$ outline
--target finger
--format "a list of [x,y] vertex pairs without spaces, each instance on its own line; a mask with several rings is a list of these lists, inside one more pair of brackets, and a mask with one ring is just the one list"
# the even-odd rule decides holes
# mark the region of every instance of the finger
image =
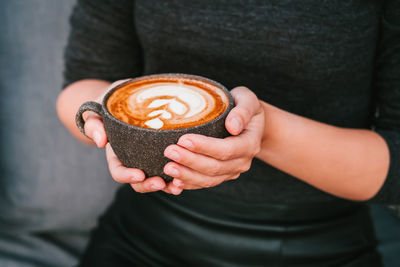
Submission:
[[[103,123],[101,118],[97,113],[90,111],[88,111],[83,114],[84,121],[85,119],[85,124],[84,128],[85,130],[85,134],[94,141],[97,146],[97,147],[102,148],[107,144],[107,137],[105,132]],[[120,80],[116,81],[109,86],[96,100],[96,102],[101,103],[104,97],[108,92],[110,89],[115,87],[131,79],[122,79],[124,80]]]
[[[198,172],[211,176],[218,176],[226,174],[235,173],[239,172],[240,173],[247,171],[250,167],[250,158],[237,158],[230,160],[225,161],[221,161],[211,157],[200,154],[195,153],[181,147],[177,145],[170,145],[165,149],[164,155],[174,161],[180,164]],[[175,170],[168,170],[172,172]]]
[[183,190],[183,188],[181,187],[176,186],[173,182],[169,182],[171,183],[168,183],[165,189],[163,189],[163,191],[170,194],[179,195]]
[[195,134],[187,134],[180,137],[177,143],[178,145],[198,154],[200,154],[224,161],[247,156],[251,157],[253,154],[252,147],[256,145],[256,141],[258,138],[250,138],[246,132],[241,135],[228,137],[223,139],[211,137]]
[[237,87],[232,90],[231,89],[231,93],[235,103],[235,107],[230,111],[226,119],[225,124],[226,128],[230,134],[235,135],[239,135],[246,126],[253,116],[259,112],[261,107],[260,103],[256,95],[251,91],[248,88],[240,86],[242,87]]
[[161,177],[151,177],[144,180],[144,181],[139,183],[131,184],[131,186],[136,192],[143,193],[156,192],[154,191],[164,190],[166,186],[166,185],[164,181]]
[[202,186],[197,184],[193,184],[185,183],[183,187],[182,186],[182,191],[185,190],[196,190],[216,186],[227,180],[233,180],[239,177],[241,175],[239,174],[235,175],[237,176],[232,176],[225,179],[220,180],[219,182],[214,185]]
[[95,113],[91,112],[94,114],[91,114],[87,115],[87,118],[84,126],[85,134],[94,141],[97,147],[102,148],[107,144],[107,137],[105,132],[104,125],[100,116]]
[[[189,168],[178,164],[174,162],[168,162],[164,168],[164,172],[169,175],[182,181],[184,185],[182,189],[191,189],[206,188],[215,186],[221,183],[226,180],[232,179],[232,178],[237,176],[237,174],[230,174],[218,176],[211,177],[207,175],[200,173]],[[170,169],[174,169],[178,171],[174,173],[170,173]]]
[[130,168],[125,167],[117,157],[110,145],[109,142],[106,146],[106,158],[107,160],[110,173],[114,180],[119,183],[137,183],[142,181],[145,179],[145,175],[142,171],[138,169]]

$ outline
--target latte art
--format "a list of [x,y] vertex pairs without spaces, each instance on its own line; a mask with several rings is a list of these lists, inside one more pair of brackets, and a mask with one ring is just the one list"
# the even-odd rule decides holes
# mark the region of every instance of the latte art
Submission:
[[[192,86],[179,84],[161,83],[156,83],[139,89],[130,96],[129,101],[129,106],[133,115],[138,107],[142,110],[146,109],[150,111],[146,116],[150,119],[144,123],[150,128],[159,129],[164,125],[163,119],[171,124],[174,121],[190,118],[195,119],[197,115],[202,112],[207,112],[207,103],[209,103],[208,108],[213,107],[215,104],[213,99],[210,95],[202,93],[202,90]],[[147,100],[151,101],[147,107],[143,106],[143,104],[148,102]],[[206,101],[205,97],[209,97],[208,101]],[[157,116],[157,118],[152,119],[150,118]],[[154,108],[158,108],[155,111]]]
[[223,113],[227,109],[228,98],[224,92],[214,85],[195,80],[172,80],[143,81],[139,81],[127,84],[115,91],[109,98],[107,102],[107,108],[113,116],[124,122],[141,127],[156,129],[176,129],[189,127],[211,121]]

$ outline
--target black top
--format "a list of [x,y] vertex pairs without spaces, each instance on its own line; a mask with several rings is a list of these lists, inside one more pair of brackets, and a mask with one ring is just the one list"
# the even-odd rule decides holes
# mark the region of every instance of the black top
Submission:
[[[391,159],[388,177],[382,189],[373,200],[388,203],[400,202],[400,0],[372,1],[359,0],[333,1],[321,1],[317,0],[297,1],[286,0],[276,1],[205,0],[201,1],[155,0],[138,1],[126,0],[79,0],[71,19],[72,28],[66,52],[65,85],[81,79],[94,78],[112,81],[124,78],[156,73],[176,72],[200,75],[216,80],[230,88],[241,85],[247,86],[261,99],[284,110],[333,125],[354,128],[374,128],[386,141],[389,146]],[[251,169],[235,181],[226,182],[209,190],[247,201],[277,203],[304,203],[332,201],[336,198],[313,187],[258,160],[254,160]]]

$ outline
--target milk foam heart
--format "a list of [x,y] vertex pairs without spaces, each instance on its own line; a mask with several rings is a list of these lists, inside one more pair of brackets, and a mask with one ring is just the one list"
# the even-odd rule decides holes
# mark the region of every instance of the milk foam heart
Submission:
[[107,108],[113,116],[127,123],[142,127],[156,129],[174,129],[190,127],[215,119],[225,111],[228,105],[228,98],[224,92],[216,86],[202,81],[194,80],[169,79],[165,80],[160,80],[140,81],[129,83],[115,91],[109,98],[107,102]]

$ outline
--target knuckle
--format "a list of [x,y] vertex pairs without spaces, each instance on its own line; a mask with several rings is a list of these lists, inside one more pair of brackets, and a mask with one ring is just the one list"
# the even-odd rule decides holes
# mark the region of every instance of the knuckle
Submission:
[[113,180],[119,183],[124,183],[123,179],[122,179],[115,174],[115,172],[110,172],[111,176],[112,176]]
[[118,182],[119,183],[126,183],[122,177],[121,176],[119,171],[117,170],[119,169],[112,166],[109,166],[109,168],[110,174],[114,181]]
[[240,173],[242,173],[246,171],[246,167],[242,165],[238,168],[237,172],[238,171]]
[[259,104],[259,100],[257,96],[253,91],[249,90],[249,95],[252,99],[253,97],[254,104],[257,100],[258,105]]
[[248,171],[249,170],[251,166],[251,162],[247,162],[244,164],[240,165],[239,169],[239,173],[243,173]]
[[187,166],[191,166],[196,165],[197,161],[196,160],[192,158],[191,154],[185,155],[188,153],[183,154],[182,152],[181,156],[182,155],[180,160],[176,162],[180,162],[179,163]]
[[209,188],[215,186],[214,181],[210,180],[206,180],[203,184],[203,186],[201,187],[205,188]]
[[252,103],[256,103],[254,102],[258,101],[258,97],[257,96],[253,91],[246,87],[244,87],[243,94],[246,94],[246,97],[252,101]]
[[258,147],[254,149],[249,152],[248,155],[249,159],[253,159],[255,156],[256,158],[256,156],[260,151],[260,147],[259,149]]
[[213,161],[213,162],[209,168],[208,173],[212,176],[218,176],[216,175],[220,174],[221,170],[221,166],[219,162],[217,161]]
[[235,179],[239,178],[240,174],[241,173],[237,174],[236,174],[231,177],[230,176],[230,180],[237,180]]
[[250,158],[248,159],[253,159],[261,150],[261,144],[259,143],[251,143],[247,145],[249,146],[244,146],[246,147],[250,147],[251,149],[246,150],[246,154],[245,152],[244,156]]
[[243,118],[250,118],[252,115],[252,113],[248,108],[244,107],[239,107],[239,115]]
[[234,153],[233,150],[232,146],[229,146],[224,149],[223,149],[221,154],[220,159],[224,161],[228,160],[232,158]]
[[245,94],[249,92],[250,92],[252,91],[248,88],[244,86],[238,86],[238,87],[233,88],[231,92],[234,98],[239,98]]

